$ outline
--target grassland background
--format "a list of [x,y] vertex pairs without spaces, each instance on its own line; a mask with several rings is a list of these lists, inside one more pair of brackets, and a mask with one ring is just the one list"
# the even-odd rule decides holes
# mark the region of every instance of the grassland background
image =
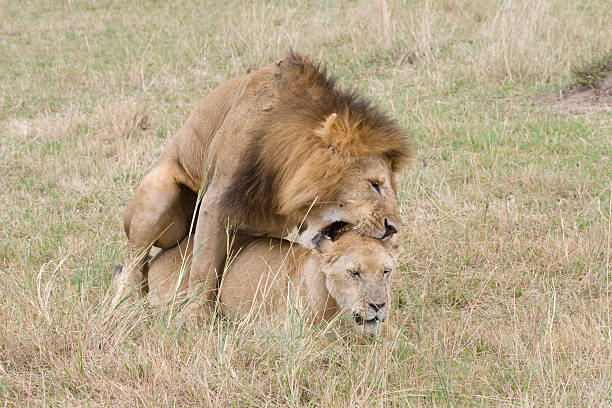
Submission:
[[[0,297],[0,406],[499,406],[612,406],[612,333],[610,327],[610,218],[612,167],[612,114],[604,107],[555,103],[572,80],[572,67],[592,61],[612,49],[612,8],[608,0],[344,1],[176,1],[0,1]],[[185,120],[195,102],[227,78],[281,58],[289,46],[327,64],[343,86],[355,87],[397,118],[413,137],[418,156],[400,181],[399,201],[404,222],[402,268],[396,275],[394,322],[403,333],[394,346],[337,341],[323,353],[315,347],[320,335],[287,318],[274,323],[213,324],[199,330],[188,329],[139,308],[113,312],[107,305],[111,269],[122,260],[127,246],[122,227],[123,210],[137,184],[156,161],[164,145]]]

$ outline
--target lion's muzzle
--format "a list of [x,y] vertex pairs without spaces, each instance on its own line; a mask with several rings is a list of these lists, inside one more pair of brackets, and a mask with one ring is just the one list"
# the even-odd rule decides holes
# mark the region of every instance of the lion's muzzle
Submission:
[[385,240],[391,237],[396,233],[398,232],[398,228],[394,222],[393,221],[389,221],[389,219],[385,219],[384,222],[385,232],[381,239],[384,241]]

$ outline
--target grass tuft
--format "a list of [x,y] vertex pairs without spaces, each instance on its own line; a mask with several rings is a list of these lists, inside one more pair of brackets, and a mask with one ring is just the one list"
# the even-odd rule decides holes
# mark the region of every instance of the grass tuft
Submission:
[[611,75],[612,75],[612,51],[601,52],[592,59],[577,65],[572,68],[572,84],[583,87],[594,88],[598,86],[602,80]]

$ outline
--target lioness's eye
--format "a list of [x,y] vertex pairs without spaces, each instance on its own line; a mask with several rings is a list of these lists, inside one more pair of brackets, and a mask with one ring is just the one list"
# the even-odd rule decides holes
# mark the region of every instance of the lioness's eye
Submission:
[[383,270],[383,274],[386,275],[390,273],[391,271],[391,269],[390,268],[386,268]]
[[360,273],[361,272],[352,270],[348,272],[352,275],[352,276],[356,278],[360,277]]
[[381,193],[380,184],[374,181],[370,181],[371,186],[380,194]]

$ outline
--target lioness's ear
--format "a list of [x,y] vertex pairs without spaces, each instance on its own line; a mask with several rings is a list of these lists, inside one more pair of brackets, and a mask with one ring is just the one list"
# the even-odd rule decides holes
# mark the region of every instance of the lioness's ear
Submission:
[[394,259],[398,259],[402,254],[403,250],[400,239],[398,237],[394,236],[383,242],[383,244],[388,252]]
[[336,244],[332,240],[332,239],[322,233],[318,233],[313,239],[312,243],[313,243],[314,252],[327,263],[331,260],[331,254]]

